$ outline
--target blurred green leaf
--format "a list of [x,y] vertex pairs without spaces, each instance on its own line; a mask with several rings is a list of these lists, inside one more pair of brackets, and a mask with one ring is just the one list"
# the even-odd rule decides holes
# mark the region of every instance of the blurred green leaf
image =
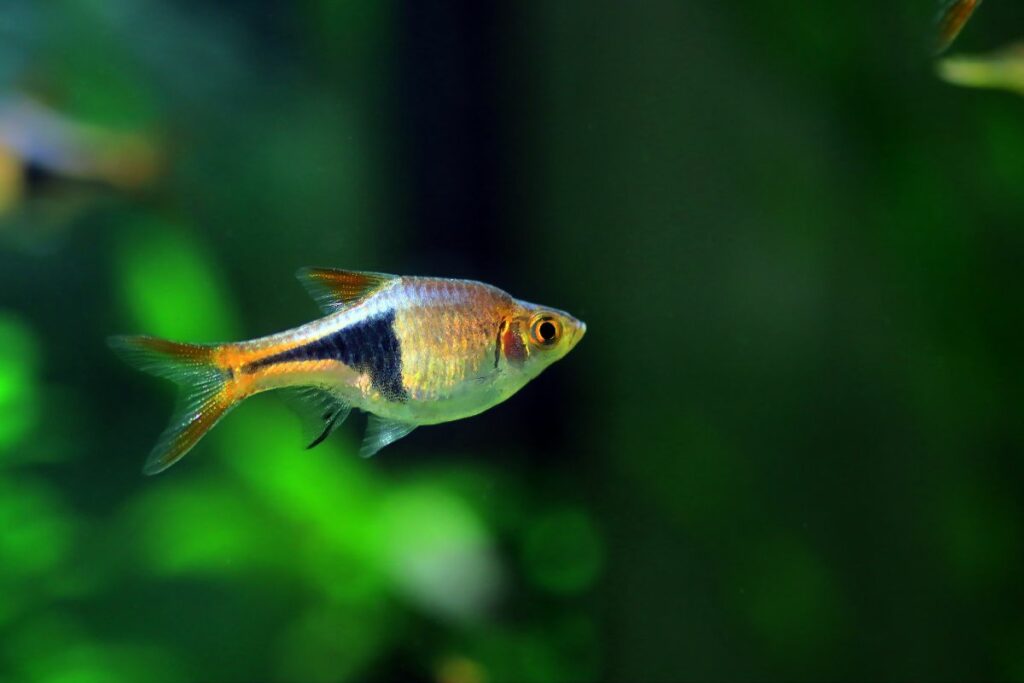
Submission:
[[179,666],[165,652],[153,647],[118,641],[100,641],[89,636],[85,629],[69,617],[59,613],[43,613],[36,615],[11,638],[6,640],[2,646],[17,672],[17,680],[33,683],[106,683],[112,681],[151,681],[158,683],[188,680]]
[[373,661],[381,656],[383,648],[390,638],[392,623],[384,616],[382,603],[360,608],[346,607],[339,609],[313,607],[287,628],[278,648],[278,673],[283,680],[331,683],[335,681],[362,680],[364,672]]
[[158,575],[173,575],[195,573],[216,576],[232,576],[272,562],[278,557],[261,540],[265,533],[264,520],[256,519],[252,508],[237,496],[238,492],[227,487],[196,483],[182,483],[172,486],[166,486],[148,495],[139,502],[138,526],[142,533],[139,546],[153,571]]
[[4,531],[0,535],[0,577],[29,578],[40,579],[43,573],[56,568],[67,559],[75,536],[74,516],[65,507],[57,490],[41,481],[21,477],[16,480],[0,479],[0,526]]
[[995,482],[985,483],[972,476],[960,476],[951,482],[940,512],[941,518],[937,526],[947,559],[954,573],[971,593],[993,590],[1003,582],[1016,582],[1016,568],[1022,556],[1020,514],[1019,506],[1009,499]]
[[124,0],[110,0],[100,3],[89,0],[62,1],[59,14],[53,16],[47,28],[55,34],[45,58],[63,85],[64,109],[75,118],[104,126],[137,127],[147,125],[157,117],[157,108],[149,76],[138,59],[127,50],[128,46],[117,34],[119,21],[129,9]]
[[279,557],[293,572],[314,584],[324,598],[347,604],[382,598],[387,586],[382,567],[382,537],[374,514],[378,489],[365,462],[348,450],[337,448],[344,438],[339,434],[313,449],[304,449],[298,418],[287,412],[272,396],[262,400],[249,400],[218,427],[215,438],[224,461],[254,498],[260,510],[278,520],[278,526],[264,532],[271,544],[290,549]]
[[586,512],[578,509],[563,509],[549,512],[542,515],[527,527],[524,542],[524,561],[527,574],[535,584],[550,592],[570,594],[580,592],[591,587],[601,573],[604,557],[603,541],[599,532]]
[[758,547],[748,549],[745,572],[738,579],[739,603],[755,633],[782,659],[792,661],[802,658],[824,658],[837,640],[844,625],[842,598],[834,576],[812,549],[790,536],[764,540]]
[[118,254],[118,272],[122,300],[133,322],[146,334],[179,340],[198,342],[228,341],[238,337],[238,326],[231,300],[216,265],[200,244],[181,227],[151,216],[136,218],[127,225],[121,235],[122,242]]
[[[614,418],[616,445],[614,449],[619,467],[634,479],[655,502],[688,527],[713,532],[717,531],[722,516],[747,510],[756,497],[750,472],[736,446],[730,443],[726,434],[697,409],[685,410],[676,405],[666,404],[630,406],[618,412]],[[650,441],[645,451],[638,457],[635,441],[637,429],[659,429],[658,437]],[[663,425],[672,425],[671,429],[664,430]]]
[[501,584],[501,572],[489,533],[473,510],[457,496],[427,481],[422,481],[395,488],[381,501],[380,520],[385,567],[402,592],[421,607],[444,617],[467,619],[478,617],[494,602]]
[[577,660],[568,652],[559,652],[559,643],[545,633],[526,631],[512,631],[503,629],[482,633],[474,646],[478,652],[484,681],[491,683],[554,683],[588,679],[587,663]]
[[38,414],[38,389],[36,375],[36,368],[38,364],[37,340],[27,325],[12,313],[0,311],[0,453],[15,444],[33,428]]

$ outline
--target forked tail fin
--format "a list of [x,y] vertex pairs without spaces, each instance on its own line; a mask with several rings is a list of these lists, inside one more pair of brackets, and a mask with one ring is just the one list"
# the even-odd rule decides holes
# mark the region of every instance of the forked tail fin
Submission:
[[179,398],[169,426],[164,431],[146,461],[142,471],[148,475],[156,474],[168,468],[184,456],[238,401],[229,393],[228,379],[231,375],[217,365],[214,356],[214,346],[179,343],[146,336],[116,336],[108,339],[109,346],[131,364],[144,371],[175,382],[181,387]]

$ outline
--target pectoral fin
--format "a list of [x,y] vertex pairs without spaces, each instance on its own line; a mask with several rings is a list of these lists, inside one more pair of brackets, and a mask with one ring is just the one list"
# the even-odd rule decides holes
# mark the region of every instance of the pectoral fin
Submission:
[[360,451],[360,456],[365,458],[373,455],[386,446],[409,434],[418,425],[386,419],[370,414],[366,432]]
[[307,267],[299,270],[296,276],[326,313],[333,313],[354,305],[397,277],[393,275],[378,273]]

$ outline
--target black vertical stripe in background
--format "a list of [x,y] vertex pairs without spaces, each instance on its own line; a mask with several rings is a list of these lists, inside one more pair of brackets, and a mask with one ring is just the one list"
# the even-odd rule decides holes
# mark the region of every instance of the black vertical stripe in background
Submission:
[[398,126],[408,194],[402,198],[408,208],[405,220],[409,242],[406,254],[425,272],[497,280],[512,267],[507,261],[518,251],[507,240],[514,218],[504,199],[508,172],[500,98],[507,97],[499,56],[502,34],[498,5],[490,2],[425,0],[400,4],[398,22],[398,91],[396,95]]
[[[396,110],[400,185],[406,188],[399,200],[407,209],[402,217],[408,243],[395,246],[410,273],[443,275],[484,280],[525,299],[558,287],[546,287],[524,258],[531,248],[522,202],[525,175],[532,171],[522,159],[530,157],[518,148],[528,127],[520,103],[528,94],[528,74],[513,73],[508,64],[529,65],[530,32],[522,29],[514,4],[462,1],[424,0],[399,4],[396,43],[397,75]],[[523,437],[512,446],[526,448],[529,460],[542,461],[567,438],[563,412],[537,409],[539,403],[520,396],[472,420],[430,428],[437,441],[452,450],[478,448],[483,434],[491,433],[498,421],[523,424]],[[557,366],[531,382],[523,391],[548,397],[566,395],[567,385]],[[560,307],[558,300],[535,302]]]

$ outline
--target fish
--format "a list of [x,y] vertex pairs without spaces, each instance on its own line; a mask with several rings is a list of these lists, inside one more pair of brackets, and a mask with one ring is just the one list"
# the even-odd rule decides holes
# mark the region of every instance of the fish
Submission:
[[161,169],[161,153],[152,134],[141,131],[122,131],[79,121],[55,110],[27,95],[0,97],[0,153],[7,157],[20,159],[31,174],[48,174],[54,177],[83,182],[99,182],[121,190],[139,189],[152,182]]
[[936,20],[936,32],[934,46],[934,54],[938,55],[945,51],[952,44],[974,12],[981,3],[981,0],[943,0],[940,6],[940,10]]
[[179,400],[170,422],[146,460],[142,472],[153,475],[165,470],[186,455],[225,415],[251,395],[273,390],[282,391],[307,425],[307,436],[316,435],[307,447],[312,448],[328,437],[356,407],[369,415],[359,455],[368,457],[420,427],[474,416],[506,400],[577,345],[586,332],[586,324],[564,311],[518,300],[494,286],[471,280],[408,276],[324,268],[302,268],[296,275],[326,315],[299,327],[253,340],[218,344],[192,344],[145,336],[112,336],[108,345],[132,366],[179,384]]
[[937,70],[939,77],[951,84],[967,87],[1005,90],[1024,96],[1024,42],[1017,42],[991,53],[979,55],[957,55],[944,58],[938,61]]

